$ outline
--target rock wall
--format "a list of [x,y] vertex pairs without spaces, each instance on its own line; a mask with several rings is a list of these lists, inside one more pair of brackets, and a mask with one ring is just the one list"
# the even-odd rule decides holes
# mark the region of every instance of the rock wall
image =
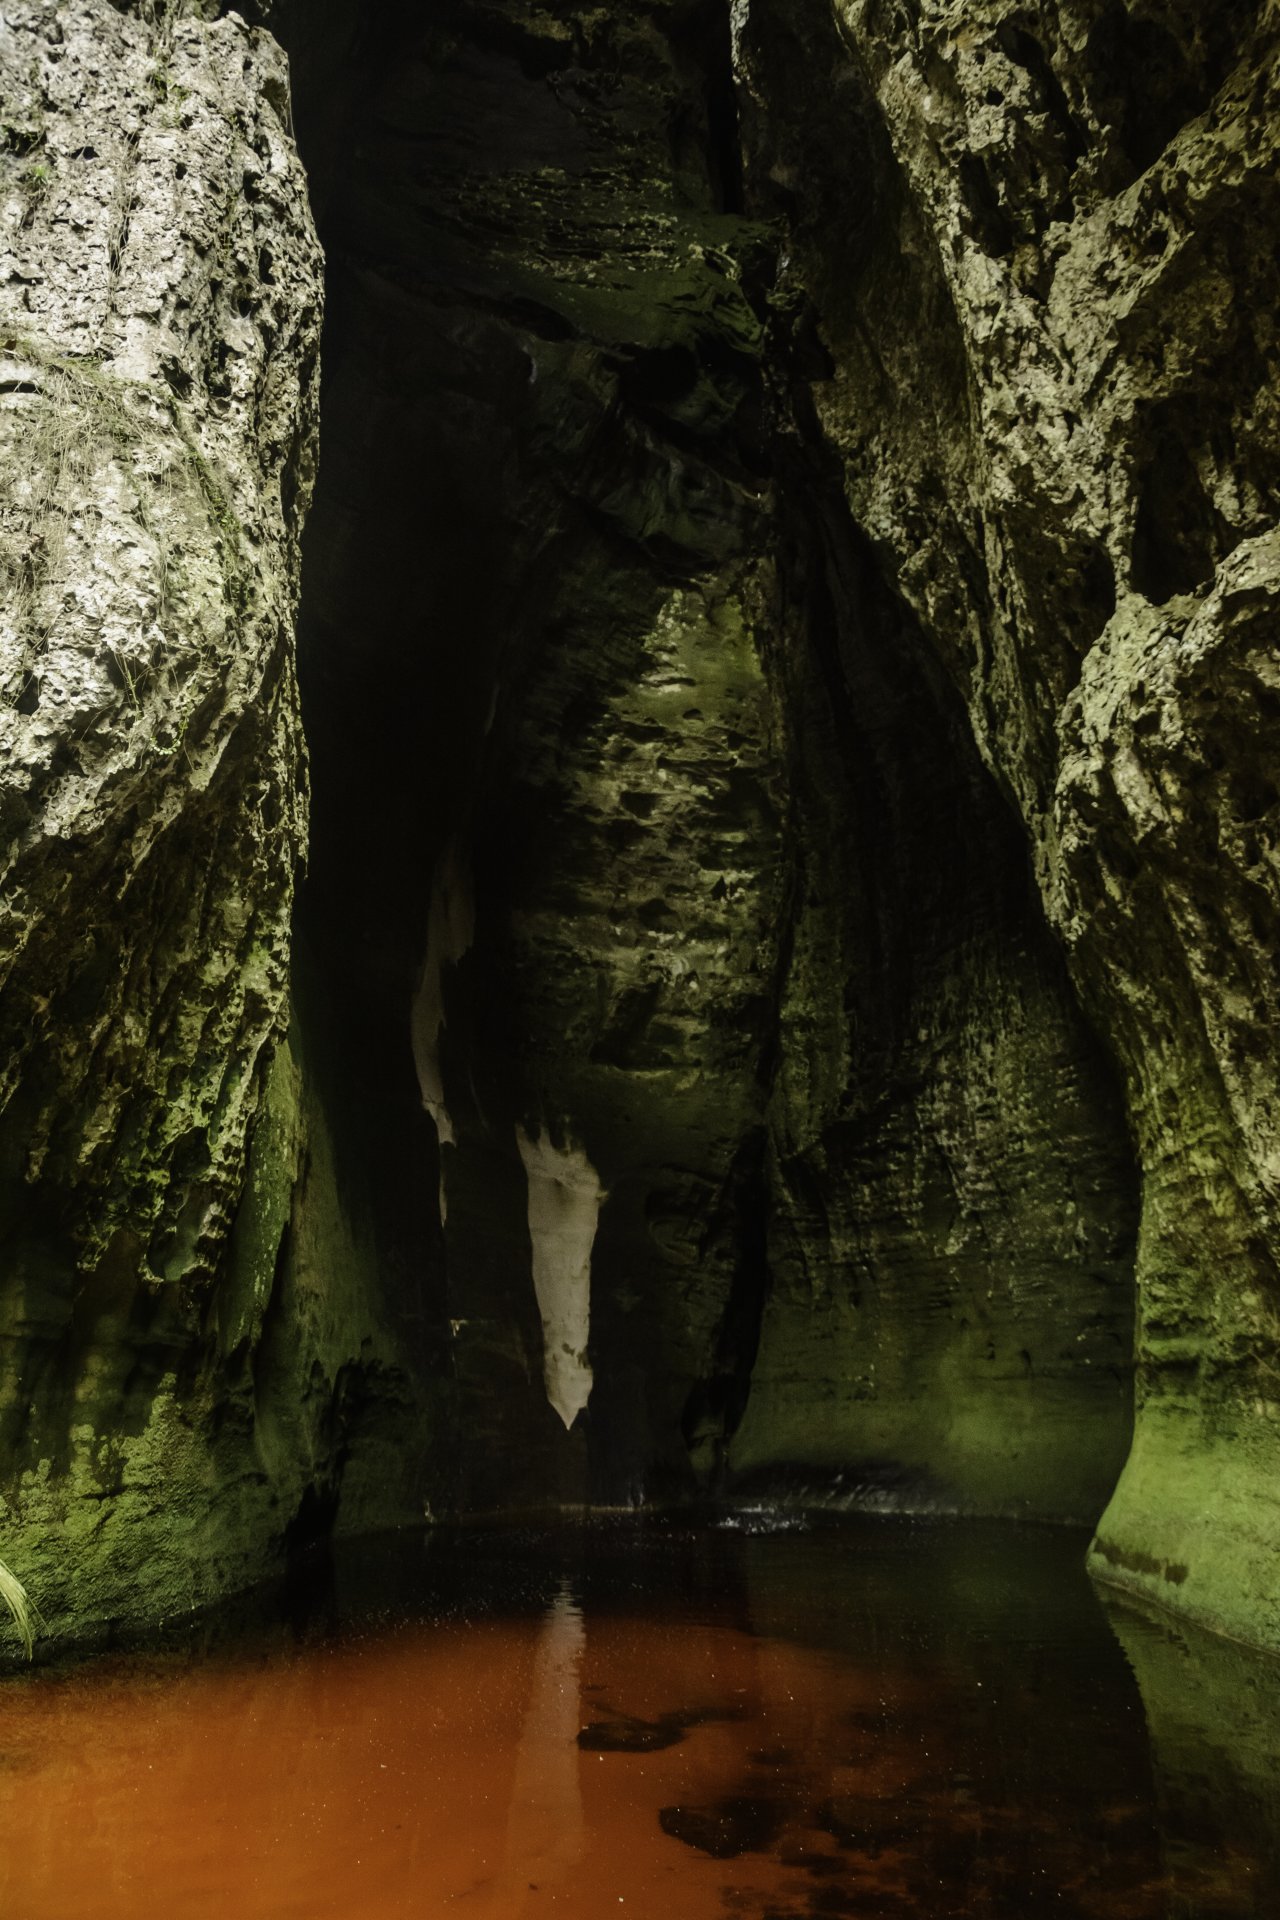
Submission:
[[978,763],[961,713],[904,609],[882,586],[846,522],[836,517],[823,552],[796,570],[805,582],[806,643],[789,650],[784,691],[793,744],[790,762],[792,886],[769,1133],[768,1289],[745,1417],[729,1451],[734,1470],[749,1483],[830,1491],[860,1505],[1097,1518],[1125,1455],[1130,1433],[1133,1171],[1110,1073],[1080,1020],[1039,912],[1016,825]]
[[[276,41],[218,9],[14,0],[0,28],[5,272],[0,290],[5,1072],[0,1123],[2,1550],[60,1624],[182,1609],[264,1574],[292,1544],[421,1512],[795,1493],[887,1507],[1097,1519],[1129,1449],[1138,1289],[1138,1430],[1094,1549],[1098,1572],[1245,1637],[1276,1643],[1277,1138],[1268,1030],[1277,991],[1275,709],[1274,6],[1074,4],[1044,19],[1007,0],[659,0],[630,11],[514,0],[259,7],[291,52],[304,180]],[[327,250],[323,461],[313,512],[320,270],[312,209]],[[299,685],[314,774],[309,877],[294,918],[308,807],[292,637],[301,578]]]
[[16,2],[0,21],[0,594],[0,801],[3,841],[0,1169],[0,1546],[55,1629],[177,1612],[262,1574],[288,1531],[333,1498],[362,1379],[388,1352],[359,1273],[362,1249],[324,1175],[328,1137],[315,1109],[317,1074],[286,1041],[292,893],[305,848],[306,792],[294,666],[298,539],[314,476],[321,264],[288,123],[287,72],[277,46],[233,17],[211,23],[163,8],[144,18],[98,0]]
[[[335,111],[332,38],[305,15],[292,35],[302,128],[330,263],[323,476],[309,538],[302,636],[303,690],[315,767],[314,865],[304,911],[360,1038],[377,1146],[416,1142],[416,1166],[395,1150],[404,1236],[430,1271],[458,1399],[454,1498],[468,1508],[690,1490],[681,1413],[712,1352],[735,1268],[744,1137],[759,1126],[777,900],[774,711],[759,644],[771,567],[757,448],[761,323],[743,286],[757,237],[724,203],[706,96],[730,89],[727,30],[709,47],[704,19],[623,21],[457,6],[435,27],[354,24],[341,71],[346,113]],[[598,1204],[585,1333],[595,1384],[590,1413],[569,1432],[551,1403],[531,1233],[533,1161],[567,1167],[561,1200]]]
[[[426,28],[407,11],[284,19],[330,276],[322,476],[308,539],[301,666],[317,799],[306,921],[354,1026],[376,1159],[396,1165],[405,1243],[435,1276],[458,1398],[455,1498],[467,1506],[670,1497],[765,1484],[917,1506],[1097,1517],[1125,1454],[1129,1424],[1133,1174],[1117,1100],[1052,948],[1013,815],[975,750],[961,704],[854,521],[810,391],[814,370],[829,364],[803,293],[778,272],[788,242],[774,206],[747,213],[727,14],[683,0],[624,19],[584,8],[451,4]],[[588,1408],[567,1432],[549,1403],[521,1139],[598,1180],[585,1355],[595,1380]]]
[[1139,1403],[1134,1450],[1094,1546],[1095,1571],[1246,1638],[1280,1642],[1273,1577],[1277,1509],[1277,1112],[1271,1036],[1277,988],[1276,530],[1275,117],[1277,14],[1272,6],[1072,5],[1033,15],[1015,5],[754,3],[738,15],[755,193],[790,221],[794,274],[815,301],[833,365],[811,387],[824,435],[839,455],[847,503],[964,703],[978,748],[1021,820],[1045,910],[1091,1018],[1120,1066],[1141,1169]]

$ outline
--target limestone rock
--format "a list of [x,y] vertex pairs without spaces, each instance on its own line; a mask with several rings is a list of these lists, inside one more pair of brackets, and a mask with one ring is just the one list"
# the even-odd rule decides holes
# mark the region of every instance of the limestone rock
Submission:
[[1003,0],[972,6],[754,2],[741,28],[758,194],[790,206],[797,274],[815,299],[832,364],[812,391],[825,436],[839,454],[848,504],[964,700],[976,743],[1022,820],[1046,912],[1092,1019],[1121,1067],[1142,1175],[1138,1428],[1133,1455],[1098,1537],[1098,1571],[1246,1637],[1280,1641],[1272,1572],[1280,1519],[1277,1503],[1277,1107],[1271,1046],[1277,991],[1276,515],[1275,8],[1075,4],[1034,20]]
[[[294,151],[288,76],[274,39],[218,8],[17,0],[4,11],[0,316],[3,824],[0,1387],[5,1555],[63,1620],[188,1605],[266,1570],[286,1544],[408,1513],[425,1493],[472,1510],[760,1490],[890,1506],[1096,1519],[1127,1452],[1138,1317],[1136,1438],[1094,1551],[1099,1571],[1246,1637],[1276,1642],[1279,1113],[1270,1047],[1277,982],[1275,5],[1073,0],[1044,18],[1008,0],[659,0],[642,10],[470,0],[435,9],[276,0],[254,11],[290,47],[307,181]],[[301,578],[300,694],[315,768],[310,872],[289,952],[307,809],[291,633]],[[324,457],[312,520],[320,266],[311,209],[328,247]]]
[[316,1465],[321,1388],[353,1350],[322,1311],[298,1278],[289,1217],[324,1140],[302,1117],[311,1097],[285,1045],[293,884],[304,855],[306,791],[293,659],[300,531],[314,477],[321,263],[289,124],[287,71],[278,46],[231,15],[211,23],[173,8],[147,19],[98,0],[15,0],[0,23],[0,472],[0,818],[2,822],[0,1206],[4,1251],[0,1400],[4,1547],[54,1626],[177,1610],[259,1574],[293,1518]]
[[[1130,1388],[1131,1165],[1108,1075],[1083,1027],[1026,878],[1022,845],[941,673],[876,584],[808,397],[804,316],[777,272],[786,232],[744,209],[728,16],[681,3],[626,20],[589,8],[459,6],[436,26],[387,13],[334,63],[333,14],[285,24],[299,79],[298,113],[331,266],[323,472],[308,543],[301,665],[317,792],[307,923],[356,1025],[351,1044],[378,1160],[398,1165],[404,1241],[430,1254],[458,1381],[459,1497],[469,1504],[675,1496],[761,1475],[897,1474],[898,1499],[989,1511],[1096,1515],[1124,1456]],[[586,1156],[604,1191],[591,1257],[590,1405],[567,1438],[548,1407],[517,1128]],[[405,1072],[410,1003],[418,1085]]]

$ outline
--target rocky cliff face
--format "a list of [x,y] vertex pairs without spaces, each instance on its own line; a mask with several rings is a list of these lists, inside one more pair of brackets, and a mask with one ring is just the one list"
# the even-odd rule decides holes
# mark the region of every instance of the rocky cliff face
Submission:
[[[291,55],[303,182],[276,42],[233,16],[30,3],[5,12],[4,511],[10,1097],[2,1119],[9,1522],[42,1600],[87,1612],[188,1602],[263,1570],[289,1541],[420,1511],[794,1492],[885,1506],[1097,1519],[1129,1453],[1139,1311],[1137,1436],[1094,1552],[1100,1571],[1247,1637],[1280,1641],[1265,1567],[1274,1540],[1276,1104],[1265,1036],[1276,990],[1273,586],[1272,10],[1083,4],[1054,12],[821,0],[658,0],[633,11],[518,0],[258,8]],[[291,632],[314,454],[319,269],[308,199],[327,251],[322,461],[302,559],[299,674],[314,788],[308,878],[288,949],[306,808]],[[70,1541],[81,1591],[58,1587]]]
[[291,905],[307,814],[293,646],[299,535],[314,476],[321,264],[288,125],[287,73],[278,47],[236,20],[152,19],[85,1],[7,6],[0,29],[3,87],[0,270],[0,658],[3,687],[3,1114],[0,1118],[2,1545],[54,1626],[126,1612],[173,1613],[261,1572],[270,1542],[325,1496],[343,1371],[352,1401],[371,1318],[341,1265],[359,1264],[330,1197],[291,1232],[296,1197],[325,1171],[324,1131],[303,1125],[313,1077],[285,1044]]
[[[341,285],[334,415],[360,423],[370,338],[413,341],[381,356],[398,458],[369,452],[345,507],[348,552],[388,525],[379,644],[417,621],[420,699],[446,716],[408,812],[430,824],[394,996],[418,990],[421,1090],[442,1137],[450,1314],[471,1439],[493,1426],[545,1475],[602,1492],[834,1472],[863,1499],[1086,1515],[1100,1506],[1125,1450],[1133,1289],[1140,1307],[1138,1439],[1095,1552],[1100,1571],[1249,1636],[1276,1637],[1265,1567],[1274,1535],[1273,1107],[1265,1042],[1275,974],[1269,550],[1274,517],[1269,10],[1080,6],[1039,25],[1018,9],[753,4],[730,13],[672,4],[626,28],[587,10],[453,6],[426,37],[402,20],[367,38],[347,112],[324,119],[337,188],[320,199]],[[599,1176],[584,1463],[569,1465],[543,1404],[516,1128],[533,1129]],[[317,736],[359,683],[366,574],[328,533],[312,612]],[[409,517],[420,532],[416,570],[395,565]],[[493,529],[478,579],[465,529]],[[405,406],[424,378],[431,404],[407,425]]]
[[[455,5],[430,32],[409,21],[351,33],[335,94],[332,27],[297,22],[299,109],[331,269],[323,472],[309,537],[302,659],[316,782],[315,858],[307,915],[387,1093],[385,1138],[424,1132],[420,1205],[442,1223],[418,1234],[440,1277],[458,1397],[457,1497],[470,1506],[589,1495],[607,1503],[769,1483],[949,1509],[1096,1516],[1128,1444],[1133,1176],[1117,1103],[1051,946],[1015,818],[975,749],[959,698],[851,514],[811,382],[830,363],[802,289],[778,274],[787,239],[772,205],[746,206],[729,23],[721,9],[682,3],[623,22],[589,10]],[[575,1320],[551,1326],[535,1282],[555,1188],[565,1270],[590,1258]],[[566,1434],[549,1379],[567,1366],[590,1405]],[[409,1004],[418,1084],[406,1072]]]
[[1134,1451],[1094,1547],[1097,1572],[1250,1637],[1280,1638],[1271,1571],[1277,1530],[1277,1134],[1271,1035],[1276,991],[1276,366],[1274,281],[1276,18],[1272,7],[1072,6],[1034,20],[1017,6],[827,5],[752,5],[740,24],[757,192],[786,211],[796,243],[792,270],[816,301],[834,365],[811,389],[853,513],[962,698],[979,751],[1021,819],[1043,903],[1085,1005],[1121,1069],[1141,1168],[1139,1410]]

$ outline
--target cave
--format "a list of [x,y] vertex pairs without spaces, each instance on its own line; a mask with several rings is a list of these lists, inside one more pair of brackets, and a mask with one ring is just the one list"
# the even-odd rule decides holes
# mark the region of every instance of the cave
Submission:
[[[0,1159],[0,1592],[38,1669],[187,1636],[396,1612],[408,1592],[499,1636],[533,1703],[501,1751],[530,1835],[562,1818],[569,1775],[644,1754],[675,1794],[654,1828],[700,1874],[688,1913],[931,1913],[937,1885],[993,1914],[1033,1912],[1027,1832],[1051,1819],[1047,1776],[997,1848],[992,1747],[955,1706],[940,1740],[986,1837],[926,1775],[895,1801],[839,1743],[855,1722],[911,1780],[922,1683],[1008,1694],[1010,1739],[1034,1749],[1035,1662],[1071,1753],[1058,1786],[1084,1822],[1121,1821],[1135,1778],[1162,1813],[1126,1856],[1135,1920],[1265,1915],[1280,1885],[1280,1750],[1267,1717],[1280,1641],[1280,835],[1275,100],[1280,64],[1266,8],[1090,0],[1058,14],[996,0],[960,23],[940,0],[365,0],[14,0],[0,18],[1,819],[5,832]],[[769,1684],[742,1666],[745,1707],[696,1677],[732,1640],[687,1646],[675,1691],[631,1683],[688,1624],[654,1571],[718,1622],[790,1649]],[[1139,1690],[1151,1748],[1121,1732],[1095,1780],[1081,1673]],[[855,1620],[884,1643],[885,1702],[824,1704],[813,1647],[862,1658]],[[482,1897],[504,1914],[569,1871],[544,1832]],[[1049,1847],[1043,1872],[1079,1915],[1116,1913],[1108,1873]],[[717,1784],[676,1767],[744,1722],[752,1738]],[[665,1621],[624,1646],[615,1617],[632,1580]],[[422,1642],[422,1685],[469,1696]],[[213,1792],[191,1761],[168,1817]],[[566,1897],[613,1903],[607,1874]],[[759,1859],[782,1879],[723,1881]]]
[[[1124,1460],[1130,1432],[1136,1179],[1118,1086],[1075,998],[1037,896],[1024,834],[974,742],[959,695],[847,503],[811,390],[829,380],[815,310],[798,288],[779,298],[778,233],[740,204],[717,110],[729,23],[711,9],[563,34],[460,9],[437,28],[361,19],[310,148],[306,59],[295,94],[327,263],[320,472],[304,545],[298,664],[312,779],[312,836],[299,922],[329,1031],[341,1028],[345,1092],[384,1270],[416,1274],[458,1395],[449,1506],[666,1503],[791,1483],[966,1511],[1096,1519]],[[586,1229],[591,1281],[574,1347],[590,1366],[590,1400],[563,1420],[544,1377],[550,1336],[530,1275],[532,1174],[520,1139],[598,1195]]]

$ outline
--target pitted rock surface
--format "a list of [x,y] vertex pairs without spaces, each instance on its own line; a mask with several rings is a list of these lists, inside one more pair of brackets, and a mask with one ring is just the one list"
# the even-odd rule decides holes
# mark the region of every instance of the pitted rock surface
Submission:
[[276,43],[231,15],[211,22],[176,7],[124,12],[102,0],[14,3],[0,17],[0,818],[5,866],[0,911],[0,1221],[5,1270],[0,1322],[3,1546],[54,1628],[99,1629],[109,1618],[177,1612],[262,1574],[289,1528],[325,1502],[337,1375],[371,1329],[334,1278],[346,1240],[336,1225],[318,1282],[310,1251],[330,1200],[302,1220],[299,1195],[330,1152],[294,1048],[286,1048],[292,896],[305,851],[307,785],[293,661],[300,530],[314,478],[322,265],[289,121],[287,65]]
[[[852,511],[963,699],[976,743],[1021,818],[1044,905],[1093,1023],[1121,1068],[1143,1179],[1138,1253],[1139,1411],[1134,1454],[1102,1531],[1098,1570],[1252,1638],[1280,1639],[1267,1567],[1280,1522],[1276,1496],[1280,1114],[1268,1036],[1275,1024],[1280,783],[1276,728],[1277,489],[1280,485],[1275,271],[1277,15],[1273,5],[1071,5],[1036,20],[1015,5],[806,4],[790,9],[755,0],[738,22],[753,123],[754,187],[763,201],[789,197],[797,274],[815,299],[832,364],[811,390]],[[1176,1588],[1161,1570],[1190,1566]]]

